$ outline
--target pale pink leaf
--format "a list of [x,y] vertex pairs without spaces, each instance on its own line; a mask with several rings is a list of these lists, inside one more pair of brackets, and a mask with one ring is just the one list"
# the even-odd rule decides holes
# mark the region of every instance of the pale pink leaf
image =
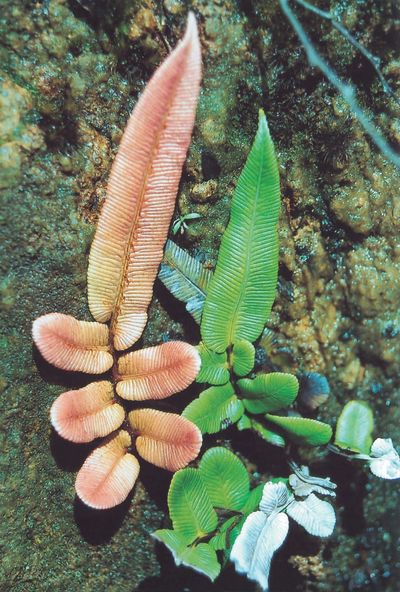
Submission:
[[118,372],[120,380],[116,387],[118,395],[125,399],[141,401],[148,399],[162,399],[182,390],[191,384],[197,375],[200,368],[200,358],[196,348],[184,342],[172,341],[154,347],[150,347],[126,354],[118,360]]
[[138,453],[147,461],[159,467],[172,471],[176,471],[182,468],[197,457],[202,443],[201,432],[193,423],[179,415],[151,409],[139,409],[129,413],[129,422],[134,432],[138,436],[135,443]]
[[82,443],[89,442],[99,437],[107,436],[121,425],[125,417],[125,412],[122,406],[115,402],[113,385],[106,381],[92,383],[83,388],[66,392],[60,395],[53,404],[50,413],[52,425],[62,437],[76,443]]
[[34,321],[32,331],[33,339],[41,354],[47,361],[55,366],[64,370],[83,372],[90,374],[101,374],[110,369],[113,364],[113,358],[109,350],[109,328],[101,323],[93,322],[79,321],[72,316],[59,313],[51,313],[40,317]]
[[185,36],[176,48],[158,69],[146,87],[134,110],[128,123],[112,168],[107,190],[107,194],[90,254],[88,277],[88,295],[90,309],[96,320],[103,322],[110,320],[116,350],[124,350],[134,344],[141,335],[147,320],[147,310],[153,293],[153,285],[162,256],[168,230],[173,212],[182,169],[192,133],[201,75],[201,54],[195,18],[190,13]]
[[131,445],[131,438],[127,431],[120,430],[117,435],[105,444],[95,449],[88,457],[78,473],[75,484],[75,488],[78,496],[86,505],[96,509],[106,509],[111,508],[123,502],[133,488],[139,473],[139,464],[137,459],[127,451]]

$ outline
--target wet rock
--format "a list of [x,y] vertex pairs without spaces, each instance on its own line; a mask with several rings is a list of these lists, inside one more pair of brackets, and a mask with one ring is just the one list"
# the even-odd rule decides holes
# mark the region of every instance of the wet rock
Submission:
[[203,183],[197,184],[193,186],[191,193],[191,198],[194,202],[199,203],[203,203],[211,201],[217,197],[217,191],[218,185],[215,180],[210,180]]
[[23,120],[24,116],[32,109],[32,99],[27,91],[9,79],[5,78],[0,83],[0,138],[1,142],[0,149],[0,190],[17,186],[21,178],[21,168],[24,157],[31,151],[39,149],[43,141],[37,126],[26,125]]
[[397,279],[400,273],[400,260],[396,252],[387,241],[382,238],[371,237],[365,241],[361,247],[355,249],[349,253],[346,262],[348,280],[349,298],[351,309],[356,318],[361,316],[366,317],[373,317],[384,310],[397,311],[400,297],[400,286]]

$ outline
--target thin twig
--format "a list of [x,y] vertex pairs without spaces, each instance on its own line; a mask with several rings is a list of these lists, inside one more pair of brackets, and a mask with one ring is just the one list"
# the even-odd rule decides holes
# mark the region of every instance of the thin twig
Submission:
[[333,27],[341,33],[343,37],[361,53],[370,63],[374,69],[381,83],[385,93],[390,94],[395,101],[400,104],[400,100],[399,98],[384,77],[379,65],[379,59],[368,51],[339,21],[335,20],[334,16],[329,12],[324,11],[307,2],[306,0],[294,0],[301,6],[323,18],[330,21]]
[[400,169],[400,155],[392,149],[390,145],[371,121],[359,104],[356,98],[356,92],[354,86],[349,83],[345,83],[320,55],[319,55],[305,31],[295,15],[289,6],[288,0],[279,0],[282,9],[303,45],[305,51],[310,65],[319,69],[339,92],[355,115],[366,132],[386,157],[389,160]]
[[363,461],[367,460],[371,460],[371,456],[364,454],[354,453],[351,451],[347,451],[349,452],[342,451],[337,447],[336,446],[329,443],[328,445],[327,443],[327,449],[331,452],[337,455],[344,457],[349,461],[354,460],[363,460]]

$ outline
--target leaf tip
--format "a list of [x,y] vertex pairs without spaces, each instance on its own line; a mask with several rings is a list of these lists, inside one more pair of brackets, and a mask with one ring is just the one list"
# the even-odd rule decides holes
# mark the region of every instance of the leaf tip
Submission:
[[189,11],[188,14],[187,19],[186,30],[184,40],[187,36],[189,38],[198,37],[198,32],[197,23],[195,15],[193,11]]

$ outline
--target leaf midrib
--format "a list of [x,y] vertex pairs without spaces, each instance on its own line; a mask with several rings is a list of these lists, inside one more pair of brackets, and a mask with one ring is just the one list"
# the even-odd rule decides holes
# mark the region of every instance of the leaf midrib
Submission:
[[[181,270],[174,262],[174,261],[168,258],[168,256],[165,256],[164,259],[165,263],[171,267],[173,269],[188,283],[192,286],[195,292],[199,292],[201,296],[206,297],[206,292],[201,289],[199,285],[198,285],[192,280],[183,272]],[[205,271],[204,270],[200,270],[199,277],[201,281],[201,279],[202,271]]]
[[[191,499],[190,495],[188,493],[185,489],[183,489],[183,493],[187,506],[190,509],[192,517],[196,520],[194,520],[196,529],[196,536],[199,537],[203,536],[208,533],[200,529],[200,521],[198,515],[193,511],[194,507],[194,506],[189,503]],[[211,500],[209,506],[211,509],[213,513],[215,511],[212,507]],[[205,491],[203,492],[207,495]]]
[[[139,225],[145,197],[147,192],[148,180],[151,174],[156,153],[159,147],[161,138],[166,128],[165,124],[170,114],[171,107],[176,97],[179,82],[175,86],[160,124],[159,129],[155,137],[149,157],[142,180],[141,188],[134,217],[132,223],[131,228],[124,252],[123,263],[119,280],[117,294],[113,308],[110,324],[110,337],[113,338],[117,321],[124,298],[125,290],[128,282],[127,273],[129,266],[129,256],[136,241]],[[181,79],[183,76],[178,74],[177,78]]]
[[252,203],[253,203],[253,208],[251,220],[251,231],[246,241],[247,245],[245,263],[245,270],[244,281],[241,282],[239,298],[236,299],[236,304],[234,312],[232,316],[232,320],[229,327],[228,346],[229,348],[233,343],[233,334],[237,324],[236,321],[239,309],[241,305],[248,282],[248,274],[250,255],[250,249],[253,243],[252,239],[254,232],[254,221],[256,217],[257,206],[260,194],[261,179],[263,168],[263,159],[261,159],[257,183],[256,196]]

